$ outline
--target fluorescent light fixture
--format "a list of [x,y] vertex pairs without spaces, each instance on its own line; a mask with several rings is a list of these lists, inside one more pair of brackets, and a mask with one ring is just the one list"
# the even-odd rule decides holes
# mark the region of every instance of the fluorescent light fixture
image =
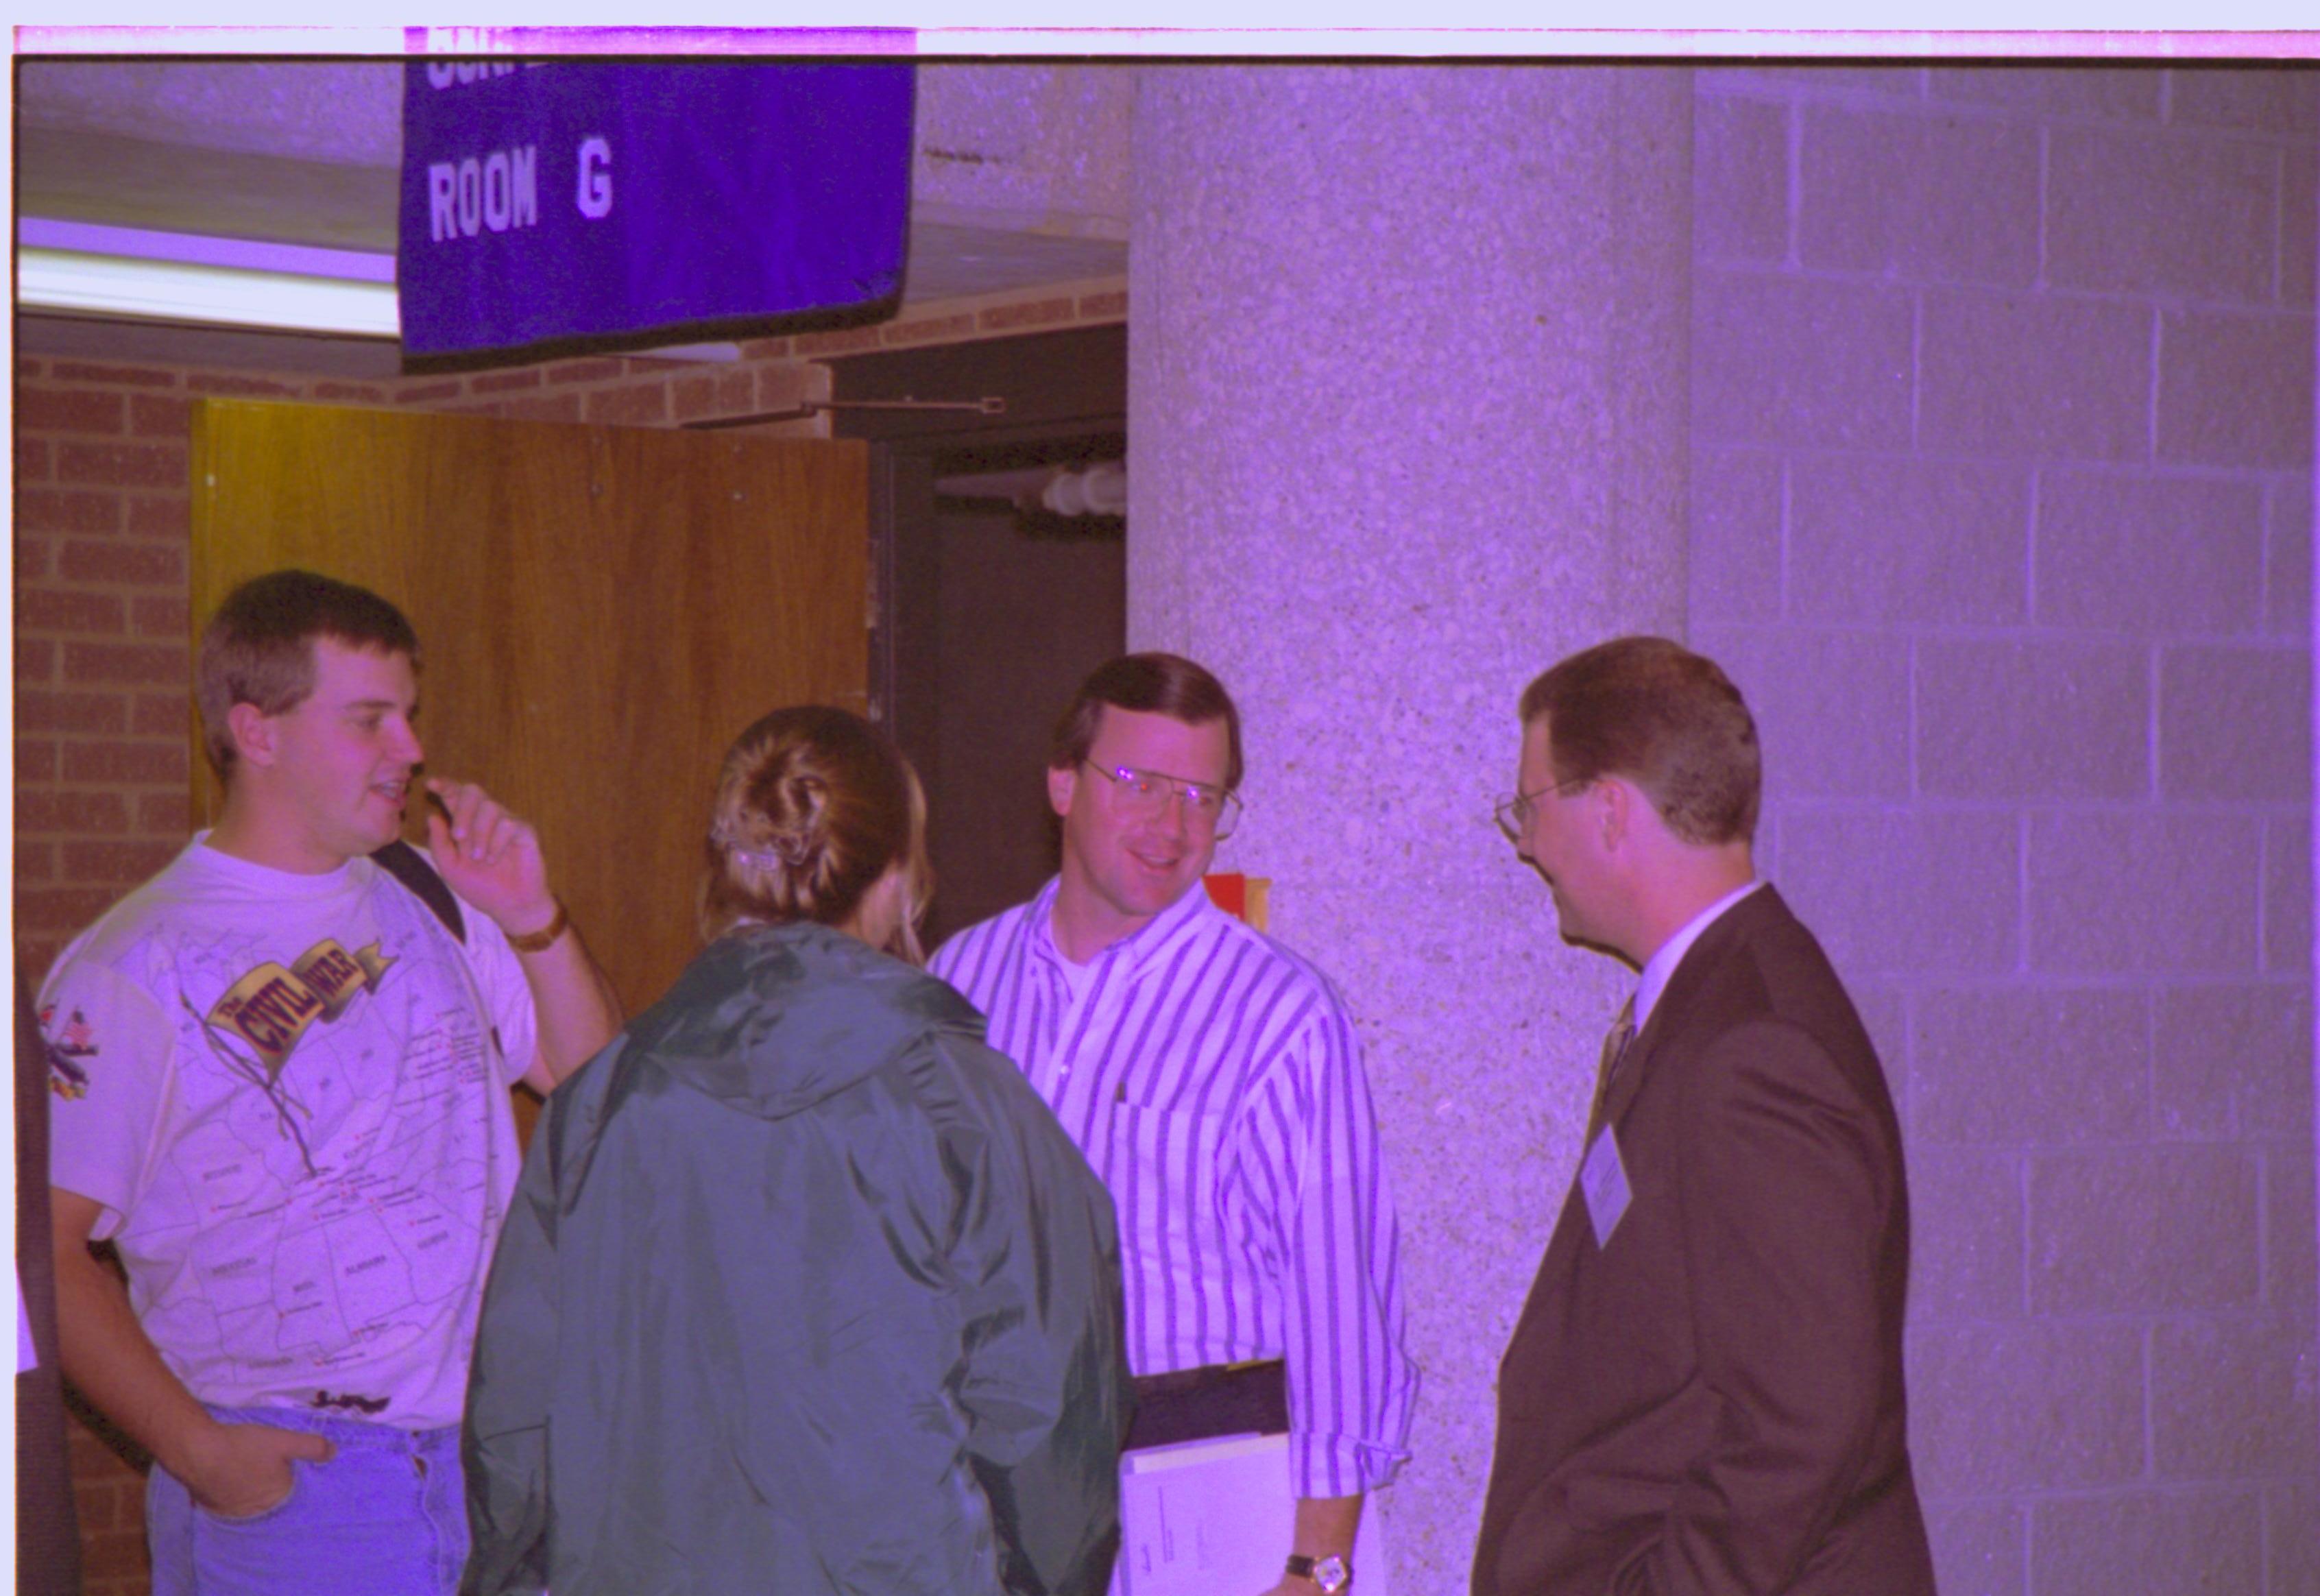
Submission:
[[17,304],[28,310],[326,334],[394,338],[400,333],[392,256],[23,217],[17,225]]
[[[400,338],[393,255],[29,217],[16,222],[17,305],[24,310],[343,336]],[[729,364],[741,358],[739,345],[724,341],[632,350],[638,357]]]
[[23,310],[266,329],[390,340],[403,328],[394,303],[394,257],[234,239],[23,216],[16,222],[16,303]]
[[325,334],[394,338],[399,335],[399,312],[394,286],[223,268],[168,263],[25,247],[17,256],[17,304],[23,309]]
[[395,258],[389,254],[23,216],[17,221],[16,241],[23,248],[140,259],[171,264],[234,268],[261,273],[312,277],[390,285],[395,281]]

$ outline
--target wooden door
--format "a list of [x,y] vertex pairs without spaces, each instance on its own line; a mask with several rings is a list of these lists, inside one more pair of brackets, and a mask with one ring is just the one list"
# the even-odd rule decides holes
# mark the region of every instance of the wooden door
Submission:
[[[193,605],[195,628],[240,579],[297,566],[370,587],[403,608],[421,640],[421,732],[429,772],[477,780],[538,827],[555,884],[632,1014],[659,996],[699,946],[693,911],[717,764],[734,735],[768,708],[809,701],[867,712],[867,477],[865,445],[213,400],[196,405],[193,427]],[[195,812],[214,816],[215,784],[197,750]]]

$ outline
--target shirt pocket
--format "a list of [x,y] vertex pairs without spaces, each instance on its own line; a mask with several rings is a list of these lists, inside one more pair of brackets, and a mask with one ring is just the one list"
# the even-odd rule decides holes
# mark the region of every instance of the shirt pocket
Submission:
[[1188,1112],[1125,1102],[1115,1104],[1110,1122],[1107,1182],[1114,1196],[1122,1237],[1131,1247],[1159,1253],[1179,1271],[1192,1265],[1191,1250],[1212,1244],[1221,1232],[1219,1196],[1222,1162],[1226,1152],[1226,1120],[1221,1114]]

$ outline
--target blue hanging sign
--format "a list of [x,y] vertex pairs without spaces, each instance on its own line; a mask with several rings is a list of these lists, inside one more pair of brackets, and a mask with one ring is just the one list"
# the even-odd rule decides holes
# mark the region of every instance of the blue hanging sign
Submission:
[[397,278],[403,351],[414,360],[521,350],[535,354],[759,334],[815,313],[868,308],[901,294],[911,154],[912,68],[895,64],[433,61],[407,64]]

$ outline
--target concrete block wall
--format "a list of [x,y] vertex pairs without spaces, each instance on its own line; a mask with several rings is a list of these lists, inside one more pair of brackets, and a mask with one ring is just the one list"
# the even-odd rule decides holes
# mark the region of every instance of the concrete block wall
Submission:
[[2309,902],[2314,192],[2320,76],[2309,70],[2014,68],[1704,70],[1696,78],[1692,638],[1728,665],[1759,712],[1769,765],[1764,857],[1861,997],[1904,1115],[1917,1213],[1909,1353],[1915,1448],[1944,1596],[2070,1596],[2077,1591],[2320,1593]]
[[[214,395],[391,407],[545,421],[656,426],[785,409],[829,393],[829,355],[1119,322],[1127,310],[1122,279],[918,306],[889,323],[748,343],[738,362],[709,364],[636,358],[579,359],[450,376],[354,382],[294,374],[29,357],[16,361],[14,394],[14,957],[35,988],[66,942],[182,847],[190,822],[189,415],[194,400]],[[69,1440],[88,1596],[143,1596],[148,1588],[140,1472],[105,1437],[77,1423]],[[825,417],[783,424],[791,434],[828,435]]]

